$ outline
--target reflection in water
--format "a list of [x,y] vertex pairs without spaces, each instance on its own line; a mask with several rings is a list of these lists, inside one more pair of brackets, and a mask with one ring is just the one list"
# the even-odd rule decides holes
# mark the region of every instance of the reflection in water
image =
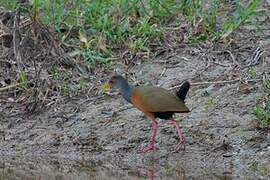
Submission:
[[155,169],[150,167],[151,168],[145,167],[139,167],[138,169],[140,172],[141,173],[148,176],[150,180],[154,180],[155,174]]
[[[140,173],[145,174],[143,175],[147,175],[147,178],[148,176],[150,180],[161,179],[163,178],[161,177],[168,179],[169,176],[170,178],[170,175],[159,176],[158,178],[157,174],[157,170],[153,167],[140,167],[139,169]],[[174,170],[173,170],[171,177],[173,179],[181,180],[185,180],[187,179],[185,175],[185,172],[183,168],[178,168]]]
[[210,172],[205,172],[202,174],[196,174],[196,167],[187,169],[187,162],[178,163],[173,165],[165,162],[171,162],[166,160],[161,162],[153,157],[145,158],[141,166],[134,165],[134,166],[127,165],[123,162],[119,161],[118,162],[114,161],[100,163],[82,160],[82,161],[55,160],[45,161],[41,159],[30,160],[22,159],[16,159],[0,160],[0,180],[15,180],[19,179],[34,180],[71,180],[75,179],[84,180],[92,179],[105,180],[113,180],[126,179],[130,180],[145,179],[155,180],[160,179],[175,179],[179,180],[194,179],[219,179],[228,180],[232,179],[232,174],[228,173],[210,174]]
[[182,167],[178,166],[170,166],[169,164],[162,166],[158,159],[154,157],[150,157],[143,163],[146,165],[142,166],[138,166],[137,169],[139,172],[141,174],[148,177],[148,179],[152,180],[161,179],[169,179],[186,180],[185,170]]
[[59,180],[80,179],[84,180],[93,178],[97,177],[101,177],[101,179],[106,179],[107,175],[103,173],[102,168],[98,169],[97,170],[98,164],[89,162],[90,163],[83,163],[83,164],[76,162],[71,163],[69,162],[64,162],[55,160],[47,162],[48,161],[38,161],[16,160],[12,160],[2,161],[0,164],[0,180],[15,180],[19,179],[32,180]]

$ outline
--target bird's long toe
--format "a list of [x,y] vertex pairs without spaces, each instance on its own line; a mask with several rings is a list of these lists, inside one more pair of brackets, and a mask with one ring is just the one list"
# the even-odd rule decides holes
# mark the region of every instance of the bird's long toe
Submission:
[[176,146],[175,150],[178,152],[186,150],[185,149],[185,141],[180,141]]
[[155,146],[150,144],[151,145],[149,145],[146,147],[139,150],[139,153],[144,154],[151,151],[156,150]]

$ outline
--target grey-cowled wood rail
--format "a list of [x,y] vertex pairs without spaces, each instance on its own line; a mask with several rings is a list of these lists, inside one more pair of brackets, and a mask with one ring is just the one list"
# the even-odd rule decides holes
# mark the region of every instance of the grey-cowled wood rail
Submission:
[[152,120],[152,131],[149,145],[141,150],[140,151],[142,154],[155,149],[155,145],[157,132],[158,124],[156,120],[158,118],[168,120],[175,128],[179,137],[179,142],[176,147],[177,152],[178,151],[185,148],[185,136],[181,129],[173,117],[173,113],[186,113],[190,111],[185,104],[184,100],[188,91],[190,87],[189,81],[184,82],[175,95],[171,93],[167,90],[160,87],[148,86],[136,87],[129,85],[126,79],[119,75],[116,75],[111,77],[108,83],[109,88],[114,88],[118,89],[124,98],[126,100],[131,103],[137,108],[141,111]]

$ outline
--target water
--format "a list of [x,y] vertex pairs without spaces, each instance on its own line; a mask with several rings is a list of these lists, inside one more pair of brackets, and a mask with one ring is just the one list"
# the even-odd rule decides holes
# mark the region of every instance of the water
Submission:
[[207,170],[202,170],[200,174],[194,174],[192,168],[188,173],[183,165],[179,164],[169,166],[168,164],[163,165],[159,164],[158,160],[152,159],[151,158],[152,162],[148,162],[141,165],[137,165],[132,167],[125,166],[124,164],[116,165],[115,162],[106,162],[100,163],[88,161],[78,161],[50,159],[51,160],[37,159],[27,159],[19,157],[10,159],[2,160],[0,164],[0,179],[3,180],[87,180],[92,179],[103,180],[114,180],[125,179],[129,180],[146,179],[178,179],[182,180],[191,179],[232,179],[232,175],[231,172],[224,172],[219,175],[218,170],[215,175],[211,171],[207,172]]

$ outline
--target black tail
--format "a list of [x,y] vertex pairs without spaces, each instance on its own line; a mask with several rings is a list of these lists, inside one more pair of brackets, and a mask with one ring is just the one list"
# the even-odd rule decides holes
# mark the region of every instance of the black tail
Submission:
[[176,94],[178,97],[179,98],[184,101],[185,101],[186,96],[188,91],[190,87],[190,83],[188,81],[184,81],[186,82],[183,82],[181,86],[177,92],[176,93]]

